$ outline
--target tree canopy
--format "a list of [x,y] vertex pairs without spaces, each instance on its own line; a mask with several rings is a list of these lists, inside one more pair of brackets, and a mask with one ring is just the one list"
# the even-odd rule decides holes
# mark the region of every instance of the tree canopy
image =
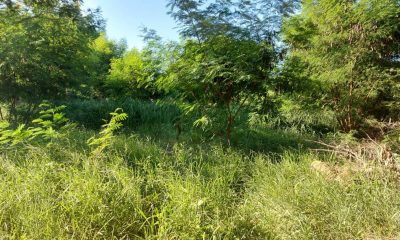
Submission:
[[87,58],[89,50],[88,45],[90,41],[103,26],[95,11],[84,14],[80,11],[80,1],[52,1],[0,1],[0,85],[1,97],[3,101],[11,102],[11,107],[15,108],[16,101],[21,100],[31,102],[37,102],[41,98],[54,98],[67,95],[69,89],[88,80]]
[[215,109],[224,109],[226,116],[223,123],[228,141],[236,118],[244,107],[260,114],[272,113],[279,114],[285,101],[290,101],[301,108],[334,113],[339,129],[346,132],[368,132],[376,121],[385,122],[399,119],[400,105],[400,4],[398,0],[347,0],[343,1],[323,0],[169,0],[167,6],[169,15],[175,19],[181,36],[180,41],[166,41],[152,29],[142,28],[144,47],[140,49],[128,49],[126,40],[112,40],[105,34],[105,22],[99,10],[83,10],[81,0],[0,0],[0,101],[7,106],[11,115],[16,115],[17,105],[27,105],[32,111],[42,99],[55,100],[71,98],[119,99],[129,97],[156,100],[173,97],[177,101],[190,105],[188,109],[201,111],[203,122],[210,122]]
[[[319,92],[318,99],[322,105],[328,106],[337,112],[337,116],[341,129],[347,131],[359,129],[368,117],[373,117],[380,120],[391,118],[398,118],[398,94],[400,78],[400,60],[400,3],[396,0],[386,0],[382,1],[370,0],[350,1],[308,0],[303,2],[301,13],[290,18],[285,22],[284,31],[284,38],[290,49],[289,59],[299,59],[304,64],[302,68],[298,69],[297,74],[306,75],[311,82],[316,82],[319,87],[314,90]],[[294,61],[286,61],[286,65],[292,64]]]

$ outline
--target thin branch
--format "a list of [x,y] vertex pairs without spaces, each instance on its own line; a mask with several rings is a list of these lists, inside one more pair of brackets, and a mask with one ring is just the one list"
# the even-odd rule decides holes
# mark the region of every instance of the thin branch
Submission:
[[233,117],[233,119],[235,119],[243,106],[244,106],[244,104],[247,100],[249,96],[250,95],[246,96],[240,104],[236,112]]

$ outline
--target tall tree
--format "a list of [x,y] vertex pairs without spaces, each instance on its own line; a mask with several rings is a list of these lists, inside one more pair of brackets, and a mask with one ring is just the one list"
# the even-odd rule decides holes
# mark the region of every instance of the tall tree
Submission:
[[214,0],[210,1],[200,0],[169,0],[170,14],[179,23],[181,36],[195,38],[200,42],[216,36],[223,35],[235,38],[247,39],[251,39],[259,42],[264,41],[270,41],[277,37],[281,29],[282,19],[293,13],[299,6],[300,0]]
[[102,26],[102,22],[97,12],[91,11],[84,15],[80,8],[80,1],[64,0],[22,1],[0,0],[0,84],[1,100],[10,103],[10,110],[15,116],[15,109],[18,101],[23,101],[33,104],[39,102],[41,98],[53,98],[68,94],[68,89],[87,80],[88,76],[85,63],[88,55],[88,43]]
[[[372,116],[380,121],[390,117],[399,118],[398,112],[399,108],[393,108],[399,101],[398,97],[400,78],[400,2],[396,0],[348,0],[344,1],[326,0],[304,0],[301,13],[288,19],[284,28],[285,41],[290,47],[290,58],[300,60],[304,68],[298,69],[301,76],[307,75],[309,79],[318,85],[314,92],[318,94],[321,105],[329,107],[337,113],[337,119],[342,130],[347,131],[361,129],[365,124],[365,119]],[[287,64],[294,63],[288,60]]]
[[193,106],[197,107],[206,113],[208,108],[212,108],[220,106],[225,108],[227,114],[226,119],[226,140],[230,142],[232,129],[236,118],[246,102],[251,99],[251,96],[257,93],[262,93],[264,85],[268,79],[268,75],[274,56],[271,45],[265,44],[259,44],[254,41],[248,40],[239,40],[224,36],[220,36],[200,44],[194,41],[188,41],[185,45],[185,50],[176,63],[171,65],[170,74],[170,80],[171,88],[180,91],[185,99],[193,102]]
[[[164,92],[162,84],[167,74],[168,67],[175,58],[176,52],[179,47],[178,43],[170,41],[163,41],[161,37],[153,30],[145,28],[142,30],[143,34],[143,38],[145,45],[141,51],[134,49],[131,50],[119,57],[113,57],[109,65],[109,72],[105,82],[105,90],[108,95],[115,98],[127,96],[141,98],[151,98],[160,97]],[[103,41],[96,40],[97,45],[109,46]],[[101,47],[103,52],[108,49],[109,54],[112,52],[110,48],[105,47]]]
[[169,5],[171,10],[170,14],[179,22],[181,35],[188,39],[180,59],[171,68],[171,84],[181,89],[184,97],[205,108],[212,106],[223,106],[226,110],[226,137],[229,144],[231,137],[231,133],[236,116],[253,94],[261,92],[266,92],[265,88],[269,85],[270,73],[276,61],[276,42],[283,16],[293,11],[298,1],[282,1],[278,0],[270,1],[248,1],[242,0],[232,1],[218,0],[214,1],[190,0],[170,0]]
[[146,79],[142,85],[146,88],[156,96],[160,96],[166,93],[164,83],[167,76],[169,67],[177,60],[179,55],[181,51],[181,46],[178,42],[172,41],[165,41],[159,36],[155,30],[151,29],[143,28],[142,31],[143,34],[142,37],[145,44],[141,52],[141,54],[144,64],[144,68]]
[[107,78],[111,69],[111,63],[116,59],[123,58],[125,55],[128,47],[125,38],[118,41],[112,40],[109,39],[104,32],[101,32],[99,36],[89,45],[92,51],[91,59],[90,59],[92,64],[91,68],[93,69],[90,82],[86,86],[85,91],[89,97],[107,97]]
[[140,53],[137,49],[133,49],[120,58],[115,58],[111,60],[111,66],[110,71],[105,83],[106,88],[109,96],[116,98],[131,96],[140,97],[144,97],[148,95],[147,91],[143,91],[142,85],[146,84],[147,78],[144,68],[144,62]]

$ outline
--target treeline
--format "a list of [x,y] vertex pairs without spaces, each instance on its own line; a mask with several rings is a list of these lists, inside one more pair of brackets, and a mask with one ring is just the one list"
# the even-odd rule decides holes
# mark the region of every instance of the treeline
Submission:
[[143,38],[145,45],[142,50],[128,49],[126,42],[110,40],[104,32],[105,22],[99,10],[83,10],[81,0],[0,0],[0,101],[5,104],[8,114],[1,112],[0,117],[18,121],[18,107],[23,106],[28,117],[42,100],[95,99],[117,99],[129,97],[151,100],[171,98],[184,102],[188,105],[184,112],[199,111],[203,115],[194,124],[205,126],[214,120],[216,108],[226,111],[225,132],[228,141],[237,116],[245,108],[265,120],[262,116],[300,111],[332,116],[336,120],[331,127],[346,132],[355,132],[358,136],[375,135],[384,127],[384,123],[400,120],[400,4],[398,0],[347,0],[343,1],[325,0],[259,0],[255,1],[239,0],[229,1],[169,0],[167,6],[169,13],[177,22],[182,38],[179,42],[165,41],[153,30],[143,29]]

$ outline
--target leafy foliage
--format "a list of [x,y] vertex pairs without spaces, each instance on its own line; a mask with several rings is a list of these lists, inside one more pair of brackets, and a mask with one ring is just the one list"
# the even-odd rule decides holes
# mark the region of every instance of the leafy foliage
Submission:
[[38,104],[43,99],[49,99],[67,95],[73,88],[88,81],[89,76],[87,56],[91,56],[88,46],[89,41],[93,38],[101,27],[101,22],[96,12],[90,12],[85,15],[81,12],[79,1],[68,0],[46,1],[0,1],[0,100],[10,104],[10,112],[14,116],[17,103],[21,101]]
[[9,145],[14,146],[28,139],[32,136],[32,132],[28,130],[25,129],[25,125],[23,124],[20,125],[14,130],[9,129],[10,125],[8,122],[4,121],[3,120],[0,124],[0,146],[7,146]]
[[39,107],[43,109],[40,113],[40,117],[32,121],[32,125],[33,124],[38,126],[32,127],[28,127],[24,124],[20,124],[15,130],[9,128],[11,127],[9,123],[5,121],[0,122],[0,146],[14,146],[20,143],[28,143],[34,140],[39,142],[42,140],[47,141],[49,145],[53,143],[54,140],[65,136],[65,132],[75,127],[75,124],[70,123],[62,111],[66,108],[64,105],[53,107],[49,104],[44,101]]
[[105,83],[110,95],[116,97],[122,97],[127,96],[138,95],[140,87],[141,87],[145,84],[146,78],[144,70],[144,64],[139,51],[135,49],[133,49],[121,58],[116,58],[112,59],[110,67],[111,67],[109,76],[107,78],[106,83]]
[[290,47],[290,60],[285,63],[289,66],[293,63],[293,59],[299,59],[304,67],[295,69],[288,69],[293,83],[306,80],[315,83],[316,87],[304,89],[313,93],[312,99],[318,99],[320,106],[328,107],[337,113],[337,118],[342,130],[348,131],[361,129],[368,132],[366,119],[371,117],[382,121],[390,119],[388,118],[399,119],[398,110],[395,106],[398,101],[397,91],[400,78],[400,64],[399,57],[400,29],[399,18],[400,10],[399,1],[393,0],[377,1],[373,0],[347,1],[341,2],[329,0],[310,1],[303,1],[303,7],[301,13],[288,19],[284,28],[285,41]]
[[[220,36],[202,44],[192,41],[187,42],[185,46],[185,52],[171,67],[170,83],[172,89],[179,89],[183,98],[192,101],[206,114],[207,108],[218,106],[223,106],[227,112],[227,138],[228,140],[233,123],[236,116],[250,95],[262,92],[262,88],[267,82],[269,65],[271,65],[273,60],[273,52],[270,46],[263,44],[258,44],[253,41],[245,41],[233,39],[228,37]],[[237,109],[233,109],[236,105]]]
[[143,40],[145,45],[141,52],[142,59],[144,64],[145,80],[142,84],[147,90],[151,92],[153,97],[159,97],[164,95],[175,91],[174,89],[170,89],[164,84],[166,83],[165,79],[168,78],[169,72],[169,68],[178,58],[182,50],[182,46],[178,43],[173,41],[165,41],[159,36],[155,30],[151,29],[144,28],[142,29],[143,35]]
[[31,122],[40,126],[38,127],[30,129],[34,138],[39,136],[45,140],[54,141],[52,140],[65,136],[64,131],[65,132],[75,127],[75,124],[69,122],[69,119],[65,117],[65,115],[63,112],[67,106],[63,105],[54,107],[48,103],[44,102],[38,106],[43,109],[40,113],[40,117]]
[[114,59],[118,59],[123,57],[126,53],[128,47],[127,46],[126,40],[122,40],[118,41],[111,40],[107,37],[105,32],[101,32],[99,36],[95,40],[91,42],[90,47],[92,54],[90,58],[89,63],[91,63],[91,79],[82,89],[80,90],[87,94],[91,97],[104,97],[110,95],[107,92],[107,78],[111,69],[111,64]]
[[94,154],[99,154],[107,147],[111,144],[111,141],[114,136],[114,132],[122,127],[123,125],[121,122],[127,119],[128,115],[127,114],[123,112],[123,110],[119,108],[114,111],[115,112],[110,113],[111,117],[110,121],[102,126],[103,129],[100,131],[100,135],[98,138],[94,137],[90,138],[87,142],[90,146],[96,146],[96,147],[93,151]]
[[186,1],[172,0],[168,3],[171,9],[170,13],[180,25],[181,35],[188,38],[183,48],[184,50],[179,58],[171,67],[171,76],[165,81],[175,89],[179,89],[185,99],[193,101],[195,106],[201,106],[202,110],[210,106],[221,105],[225,107],[227,112],[226,123],[226,137],[228,144],[235,119],[243,105],[256,94],[264,94],[271,85],[270,79],[272,70],[277,61],[276,36],[283,16],[293,11],[297,5],[297,1],[213,1],[209,2],[203,1]]
[[278,36],[283,17],[287,16],[295,11],[300,1],[296,0],[256,0],[252,1],[244,0],[218,1],[220,0],[203,1],[189,0],[169,0],[170,14],[179,24],[181,35],[185,37],[194,38],[199,42],[204,42],[211,38],[222,35],[233,38],[237,38],[249,40],[250,39],[260,42],[265,41],[271,41]]
[[110,69],[104,85],[106,95],[115,99],[119,98],[128,97],[142,98],[146,99],[151,98],[157,98],[164,95],[167,89],[163,86],[165,77],[167,78],[169,66],[176,60],[180,47],[178,43],[171,41],[163,41],[161,37],[153,30],[145,28],[142,29],[143,35],[143,40],[145,44],[144,48],[140,51],[134,48],[119,57],[112,58],[109,65]]

